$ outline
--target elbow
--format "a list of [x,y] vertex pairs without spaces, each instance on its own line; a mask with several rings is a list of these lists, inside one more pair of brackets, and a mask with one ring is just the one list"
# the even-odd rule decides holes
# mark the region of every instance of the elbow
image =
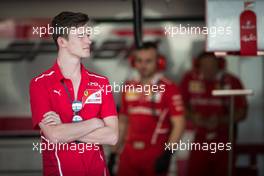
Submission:
[[66,141],[65,140],[63,137],[63,136],[60,129],[59,129],[55,126],[48,126],[41,123],[40,122],[40,126],[43,133],[45,137],[43,137],[41,138],[47,141],[47,142],[56,144],[62,142]]
[[118,138],[118,134],[119,133],[115,132],[113,134],[112,133],[110,137],[109,135],[109,145],[112,145],[113,146],[117,144],[118,140],[119,136]]
[[56,132],[54,134],[53,133],[52,142],[56,144],[57,143],[61,143],[65,141],[65,138],[64,140],[58,132]]
[[41,136],[42,139],[49,143],[55,144],[59,142],[57,139],[57,138],[54,134],[50,133],[44,133],[44,136]]
[[47,138],[49,143],[57,144],[58,143],[61,141],[57,132],[56,131],[52,131],[50,134],[46,135]]
[[47,135],[46,136],[49,142],[54,144],[61,143],[65,141],[66,140],[62,138],[62,136],[59,131],[55,130],[53,130]]

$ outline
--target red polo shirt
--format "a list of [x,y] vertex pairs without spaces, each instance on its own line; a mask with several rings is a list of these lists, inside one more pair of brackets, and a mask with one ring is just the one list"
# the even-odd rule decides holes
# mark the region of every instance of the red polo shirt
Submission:
[[[178,88],[174,83],[158,73],[157,73],[152,80],[150,85],[143,85],[140,80],[136,80],[128,81],[124,86],[124,90],[122,94],[122,105],[120,110],[128,119],[129,123],[124,148],[120,156],[120,162],[117,176],[128,175],[126,176],[143,175],[153,176],[156,175],[155,166],[157,159],[164,151],[164,147],[169,138],[172,129],[171,118],[182,118],[184,115],[184,108]],[[163,176],[167,174],[159,174]]]
[[[62,123],[72,123],[73,114],[72,107],[72,103],[62,82],[67,86],[71,97],[74,97],[74,92],[71,80],[64,78],[56,61],[53,67],[31,80],[30,87],[30,99],[32,115],[33,126],[35,129],[39,129],[38,123],[42,120],[45,113],[49,111],[53,111],[60,115]],[[44,175],[90,175],[102,175],[107,174],[107,169],[105,164],[103,151],[101,146],[92,145],[91,150],[62,150],[64,151],[46,150],[43,151],[43,165]],[[78,92],[78,100],[83,102],[83,107],[79,113],[83,120],[87,120],[95,117],[102,119],[109,116],[117,115],[115,103],[111,91],[110,93],[105,91],[107,86],[110,86],[107,78],[90,72],[85,69],[83,65],[81,65],[81,80]],[[75,143],[69,144],[70,145],[78,145]]]
[[[233,75],[229,73],[224,73],[216,78],[214,80],[208,81],[203,78],[201,74],[196,71],[190,71],[185,74],[181,83],[181,90],[184,102],[186,106],[190,108],[193,112],[198,113],[204,117],[202,118],[209,118],[212,116],[216,116],[220,118],[224,116],[229,116],[229,105],[230,101],[229,97],[217,97],[212,95],[212,91],[216,89],[243,89],[242,84],[238,78]],[[247,102],[245,96],[236,96],[234,100],[234,105],[236,109],[247,108]],[[215,130],[222,130],[226,131],[227,125],[224,125]],[[200,127],[197,127],[201,131],[206,130]]]
[[171,131],[171,125],[170,118],[175,117],[182,117],[184,114],[184,107],[182,103],[182,99],[177,86],[171,81],[161,75],[157,74],[153,80],[153,84],[150,86],[154,86],[158,87],[155,93],[151,92],[150,93],[142,92],[138,91],[137,87],[143,87],[139,80],[126,81],[128,82],[124,86],[134,86],[134,91],[131,89],[126,91],[122,93],[122,100],[121,113],[126,115],[129,119],[129,124],[127,138],[127,142],[139,141],[143,141],[147,144],[155,144],[163,148],[165,142],[167,142],[169,135]]

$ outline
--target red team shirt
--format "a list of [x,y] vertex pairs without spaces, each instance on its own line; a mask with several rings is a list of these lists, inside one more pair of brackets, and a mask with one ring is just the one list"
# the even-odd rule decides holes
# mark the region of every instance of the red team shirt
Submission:
[[[156,175],[155,166],[158,156],[159,158],[165,149],[165,144],[168,140],[171,130],[171,118],[177,118],[182,117],[184,113],[184,109],[180,93],[176,85],[158,73],[152,81],[152,87],[156,86],[155,93],[138,91],[138,88],[133,91],[127,91],[122,93],[122,100],[121,113],[126,115],[128,119],[128,129],[124,148],[120,156],[120,159],[118,172],[117,176],[152,175]],[[137,80],[127,82],[126,86],[142,87],[141,83]],[[157,91],[156,87],[159,87],[158,91]]]
[[[228,73],[219,73],[215,80],[209,81],[202,78],[204,77],[195,70],[186,73],[183,79],[181,86],[183,99],[185,104],[192,112],[200,114],[204,118],[210,118],[211,116],[215,116],[218,118],[229,117],[229,108],[230,98],[216,97],[212,95],[212,90],[217,89],[243,89],[242,85],[238,78]],[[220,176],[226,175],[227,171],[228,152],[225,150],[219,150],[215,153],[210,153],[210,151],[196,150],[191,150],[191,151],[188,163],[187,176],[193,176],[200,175],[209,176],[213,175]],[[215,143],[223,143],[226,145],[228,141],[228,124],[223,124],[214,129],[209,130],[199,126],[195,126],[195,136],[194,143],[208,143],[206,144]],[[235,105],[235,109],[242,108],[246,108],[247,106],[246,98],[243,96],[236,96],[234,100]]]
[[[72,123],[73,113],[72,104],[62,82],[66,85],[70,93],[71,97],[74,97],[74,92],[71,80],[64,78],[56,61],[53,67],[36,77],[32,79],[30,86],[30,99],[33,124],[34,129],[39,129],[38,123],[42,120],[45,113],[49,111],[53,111],[60,115],[62,123]],[[100,176],[108,174],[108,173],[104,158],[104,154],[101,146],[95,144],[91,144],[88,150],[63,150],[43,150],[43,165],[44,175],[65,175],[63,176],[72,175],[83,176],[87,175],[92,176]],[[108,79],[105,77],[89,72],[81,64],[81,81],[78,92],[78,100],[83,102],[83,107],[79,114],[84,121],[95,117],[102,119],[109,116],[116,116],[117,114],[114,100],[111,92],[104,91],[109,84]],[[75,143],[68,143],[69,146],[78,144]],[[46,143],[43,139],[42,141]]]
[[[122,104],[120,113],[125,114],[129,118],[129,122],[127,138],[127,142],[139,141],[143,141],[147,144],[152,144],[161,143],[163,148],[165,142],[167,142],[171,127],[170,117],[179,117],[183,116],[184,110],[180,93],[176,85],[161,75],[156,75],[156,83],[152,84],[159,87],[159,90],[157,92],[148,94],[147,96],[147,92],[127,91],[122,93]],[[131,80],[133,81],[128,81],[126,85],[132,85],[136,88],[141,83],[136,80]]]
[[[230,105],[229,107],[230,100],[229,98],[217,97],[212,95],[212,91],[216,89],[243,89],[242,85],[238,78],[237,78],[231,74],[227,73],[220,73],[215,80],[209,81],[203,79],[202,75],[195,71],[191,71],[186,73],[182,81],[181,85],[183,100],[187,107],[189,107],[192,111],[201,115],[205,118],[209,118],[211,116],[229,116],[229,111]],[[236,96],[234,101],[236,110],[238,108],[246,108],[247,106],[246,98],[243,96]],[[200,128],[198,130],[202,131],[205,129]],[[226,127],[227,129],[227,124]]]

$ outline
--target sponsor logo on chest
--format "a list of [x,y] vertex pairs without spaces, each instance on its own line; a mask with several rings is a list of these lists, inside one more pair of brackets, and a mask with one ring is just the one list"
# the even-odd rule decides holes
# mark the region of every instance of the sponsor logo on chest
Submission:
[[83,98],[82,102],[85,104],[102,104],[102,91],[99,89],[86,89],[84,92]]

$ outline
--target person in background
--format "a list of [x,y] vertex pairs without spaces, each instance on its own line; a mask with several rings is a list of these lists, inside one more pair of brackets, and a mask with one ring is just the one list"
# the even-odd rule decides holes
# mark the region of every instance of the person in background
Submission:
[[[213,152],[209,150],[191,150],[187,171],[187,176],[194,176],[198,175],[209,176],[222,176],[227,175],[228,161],[228,151],[231,147],[228,140],[228,129],[229,115],[230,99],[226,97],[216,97],[212,95],[212,90],[219,89],[243,89],[241,81],[236,77],[225,70],[226,64],[224,58],[216,58],[213,53],[202,52],[194,62],[194,68],[185,74],[181,83],[181,90],[186,111],[186,116],[187,120],[191,120],[195,129],[195,136],[194,143],[204,144],[205,143],[209,145],[215,143],[220,144],[222,149]],[[247,102],[245,96],[237,96],[234,101],[235,111],[235,122],[236,124],[246,118],[247,108]]]
[[[185,124],[184,115],[184,108],[178,87],[161,73],[165,66],[165,59],[158,52],[157,44],[153,42],[145,42],[140,48],[135,51],[134,56],[131,60],[131,64],[139,72],[139,78],[127,81],[125,84],[126,86],[139,87],[149,86],[158,88],[147,91],[130,90],[122,93],[122,101],[119,119],[120,129],[120,139],[116,147],[116,153],[121,153],[119,159],[119,163],[117,171],[117,176],[145,176],[166,175],[168,172],[172,152],[168,150],[165,150],[165,143],[174,143],[178,142],[183,132]],[[113,160],[114,155],[112,154],[109,161]]]

